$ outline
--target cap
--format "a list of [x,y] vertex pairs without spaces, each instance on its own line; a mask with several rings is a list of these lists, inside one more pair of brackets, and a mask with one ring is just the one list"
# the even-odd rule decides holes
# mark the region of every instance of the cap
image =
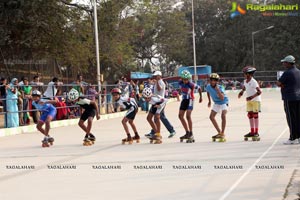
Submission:
[[286,56],[283,60],[282,58],[281,62],[295,63],[295,57],[291,55]]
[[162,75],[161,71],[155,71],[153,74],[153,76],[162,76]]

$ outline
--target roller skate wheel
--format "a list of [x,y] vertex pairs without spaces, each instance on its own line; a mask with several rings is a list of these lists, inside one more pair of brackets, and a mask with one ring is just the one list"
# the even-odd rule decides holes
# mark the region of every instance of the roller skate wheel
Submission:
[[126,144],[125,143],[125,141],[122,141],[122,145]]
[[244,141],[248,141],[248,138],[246,137],[245,136]]
[[161,144],[163,142],[160,140],[156,140],[154,144]]
[[180,139],[180,142],[183,142],[183,139]]
[[140,143],[140,140],[136,140],[136,143]]
[[133,142],[134,141],[129,141],[128,143],[130,146]]
[[260,138],[258,136],[257,141],[260,141]]
[[212,141],[215,142],[217,140],[213,138]]
[[43,142],[42,147],[49,147],[49,144],[48,143],[44,143]]
[[53,142],[48,143],[52,146],[53,144]]

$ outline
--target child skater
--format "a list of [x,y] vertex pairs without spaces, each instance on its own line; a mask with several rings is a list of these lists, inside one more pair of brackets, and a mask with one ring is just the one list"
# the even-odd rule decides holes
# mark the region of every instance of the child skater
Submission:
[[247,139],[251,137],[253,141],[259,141],[260,139],[258,131],[259,127],[259,117],[258,113],[260,112],[261,100],[261,93],[262,93],[258,83],[253,77],[254,74],[256,70],[257,69],[251,66],[247,66],[243,68],[244,78],[245,76],[245,78],[242,90],[238,95],[239,99],[243,94],[245,90],[247,95],[246,99],[247,103],[247,108],[248,116],[250,124],[250,132],[244,136],[245,141],[249,140]]
[[[96,116],[96,119],[99,120],[100,116],[98,111],[98,107],[96,102],[88,99],[83,96],[79,96],[79,95],[78,91],[73,88],[72,88],[68,94],[68,98],[72,101],[76,101],[77,100],[76,104],[80,106],[80,111],[81,115],[80,119],[78,123],[79,126],[85,133],[86,134],[83,141],[84,141],[83,146],[88,146],[92,145],[96,141],[96,137],[91,133],[92,126],[94,117]],[[83,124],[87,119],[87,125]]]
[[[135,139],[138,144],[140,140],[140,137],[135,126],[134,121],[136,114],[138,111],[138,106],[134,98],[126,97],[121,96],[122,93],[120,89],[118,88],[113,88],[111,91],[111,93],[115,102],[116,102],[123,108],[127,110],[128,110],[125,116],[122,121],[122,124],[127,135],[127,137],[123,139],[122,140],[122,144],[129,143],[127,144],[132,144]],[[129,123],[133,130],[135,135],[134,137],[131,137],[127,123],[128,122]]]
[[[203,102],[202,101],[202,92],[201,88],[197,85],[191,82],[190,80],[192,76],[187,70],[183,70],[180,76],[182,80],[179,81],[179,85],[181,90],[182,98],[182,99],[179,110],[179,118],[186,132],[186,134],[181,137],[180,136],[180,141],[183,142],[183,140],[188,140],[185,142],[190,143],[195,142],[193,135],[192,124],[191,114],[193,109],[194,99],[195,99],[194,94],[194,90],[198,89],[199,95],[200,93],[199,103]],[[186,121],[184,118],[185,113],[186,115]]]
[[161,125],[160,120],[160,116],[163,111],[164,113],[164,109],[168,100],[158,95],[153,95],[152,92],[151,88],[144,88],[142,94],[145,99],[145,101],[150,103],[152,105],[149,112],[147,116],[147,120],[149,123],[152,129],[155,133],[153,137],[149,138],[151,143],[152,143],[154,139],[154,143],[156,144],[160,144],[162,143],[162,139],[160,131]]
[[[206,88],[208,99],[208,106],[210,109],[211,105],[211,97],[213,100],[214,104],[210,114],[210,119],[216,130],[217,130],[218,134],[214,136],[212,136],[212,140],[215,142],[217,140],[220,142],[224,142],[226,141],[225,137],[226,117],[228,105],[228,98],[225,93],[224,89],[220,84],[219,86],[218,82],[220,78],[218,74],[214,73],[213,72],[210,76],[210,84],[207,85]],[[221,113],[221,118],[222,122],[221,123],[221,130],[215,118],[217,114],[217,113]]]
[[[45,135],[45,136],[42,142],[42,147],[48,147],[51,145],[53,145],[54,139],[54,138],[49,135],[50,127],[50,122],[55,118],[56,114],[56,108],[51,104],[54,104],[58,102],[55,100],[51,100],[41,99],[41,92],[37,91],[39,90],[34,90],[32,93],[32,105],[38,110],[42,112],[42,113],[36,127],[41,133]],[[45,128],[41,127],[45,124]]]

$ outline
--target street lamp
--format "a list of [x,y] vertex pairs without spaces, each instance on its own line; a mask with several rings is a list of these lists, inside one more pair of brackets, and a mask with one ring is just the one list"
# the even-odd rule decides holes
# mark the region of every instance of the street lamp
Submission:
[[192,0],[192,27],[193,31],[192,29],[193,41],[193,50],[194,66],[194,82],[197,83],[198,78],[196,66],[196,48],[195,35],[196,37],[195,30],[194,14],[194,0]]
[[[98,91],[101,91],[101,87],[100,72],[100,64],[99,47],[98,31],[98,27],[97,12],[97,5],[96,0],[93,0],[94,23],[95,42],[96,52],[96,56],[97,72],[97,79],[98,87]],[[98,98],[99,107],[100,109],[101,102],[101,98]]]
[[272,26],[270,26],[266,28],[260,30],[254,31],[252,33],[252,63],[254,67],[255,65],[255,61],[254,56],[255,58],[255,52],[254,39],[254,35],[262,31],[274,28],[273,24]]

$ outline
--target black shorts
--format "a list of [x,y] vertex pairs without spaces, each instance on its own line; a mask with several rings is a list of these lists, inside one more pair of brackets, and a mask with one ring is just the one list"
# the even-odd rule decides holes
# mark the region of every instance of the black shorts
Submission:
[[125,116],[125,118],[132,120],[134,120],[137,112],[138,110],[138,108],[134,106],[133,106],[129,108]]
[[81,114],[80,120],[86,121],[89,117],[93,117],[94,118],[96,114],[96,110],[92,109],[94,110],[85,110],[82,115]]
[[156,114],[160,114],[160,113],[164,112],[164,107],[162,108],[158,108],[153,106],[155,105],[152,105],[149,112],[154,115]]
[[191,99],[183,99],[180,105],[180,110],[193,110],[193,100]]

